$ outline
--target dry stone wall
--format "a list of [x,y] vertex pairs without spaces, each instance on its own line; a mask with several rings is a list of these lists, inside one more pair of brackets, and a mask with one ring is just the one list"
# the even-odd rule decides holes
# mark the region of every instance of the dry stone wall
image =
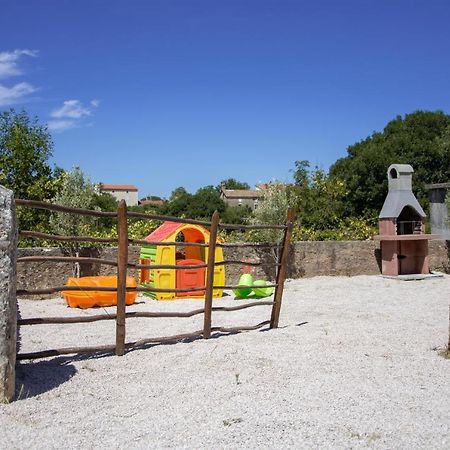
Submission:
[[[287,278],[296,278],[328,275],[329,276],[376,275],[381,273],[380,250],[378,241],[332,241],[310,242],[306,241],[291,244]],[[26,288],[30,289],[64,285],[68,277],[72,276],[72,264],[64,263],[37,262],[35,263],[19,263],[17,277],[19,289]],[[269,280],[273,280],[275,276],[274,255],[266,249],[256,249],[226,248],[224,252],[225,259],[251,261],[261,261],[263,265],[252,269],[253,277]],[[432,270],[450,273],[449,254],[449,241],[430,241],[430,266]],[[99,264],[81,264],[81,276],[116,274],[116,268],[112,266],[103,266]],[[84,248],[80,255],[112,260],[117,260],[117,248],[107,248]],[[64,250],[57,248],[48,249],[38,248],[19,249],[19,256],[47,255],[52,256],[64,255]],[[232,284],[237,281],[242,271],[242,267],[238,265],[231,265],[226,267],[227,284]],[[139,254],[139,247],[130,247],[129,252],[130,262],[138,262]],[[134,271],[129,271],[130,276],[135,275]]]

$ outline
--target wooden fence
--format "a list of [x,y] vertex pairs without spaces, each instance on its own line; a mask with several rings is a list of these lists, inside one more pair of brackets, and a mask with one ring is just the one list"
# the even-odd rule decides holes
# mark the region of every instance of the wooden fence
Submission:
[[[42,324],[58,324],[92,322],[112,319],[116,321],[116,345],[80,347],[69,347],[29,353],[18,353],[17,359],[22,360],[77,353],[114,352],[121,357],[126,350],[150,344],[166,343],[202,337],[208,339],[212,332],[231,333],[257,329],[269,324],[271,328],[278,328],[289,248],[295,214],[292,208],[288,210],[285,225],[248,225],[220,224],[218,211],[214,213],[210,222],[147,214],[128,211],[125,201],[121,201],[116,212],[105,212],[67,207],[38,201],[16,199],[16,205],[20,206],[81,215],[115,218],[117,222],[118,238],[97,238],[89,236],[66,236],[47,234],[33,231],[19,230],[19,236],[68,242],[113,243],[118,245],[117,261],[96,258],[74,257],[35,256],[18,258],[17,263],[50,261],[60,262],[98,263],[117,267],[117,287],[79,286],[59,286],[30,290],[25,289],[17,290],[17,296],[47,294],[63,291],[117,291],[117,307],[116,314],[105,314],[75,317],[50,317],[22,318],[17,321],[19,326]],[[255,266],[262,264],[245,261],[231,260],[215,262],[215,246],[230,247],[279,247],[279,255],[276,264],[276,283],[267,286],[275,288],[273,301],[255,301],[231,307],[212,307],[213,289],[232,289],[238,287],[234,285],[214,286],[214,266],[232,264]],[[182,243],[186,246],[209,247],[208,259],[205,264],[178,266],[180,265],[164,265],[129,263],[128,258],[128,248],[129,244],[162,245],[177,245],[181,243],[153,242],[128,238],[128,218],[155,220],[200,225],[210,229],[209,243]],[[139,286],[131,288],[126,286],[127,269],[167,269],[182,270],[206,267],[205,286],[195,288],[205,291],[204,307],[188,312],[126,312],[125,296],[127,291],[152,292],[190,292],[192,288],[165,289]],[[190,317],[199,314],[204,314],[203,329],[191,333],[162,337],[147,338],[132,342],[126,342],[126,319],[138,317],[156,318],[171,317]],[[229,328],[211,326],[212,311],[234,311],[263,305],[272,305],[271,319],[252,326],[245,326]],[[276,229],[284,231],[281,243],[275,244],[242,243],[230,244],[216,242],[219,229],[235,230],[264,229]]]

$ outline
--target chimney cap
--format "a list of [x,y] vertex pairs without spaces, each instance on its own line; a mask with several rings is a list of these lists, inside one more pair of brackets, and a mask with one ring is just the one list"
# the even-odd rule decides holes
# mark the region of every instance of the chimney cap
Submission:
[[412,166],[408,164],[391,164],[388,169],[387,172],[389,180],[390,179],[395,179],[402,175],[405,176],[410,176],[413,172],[414,174],[414,170]]

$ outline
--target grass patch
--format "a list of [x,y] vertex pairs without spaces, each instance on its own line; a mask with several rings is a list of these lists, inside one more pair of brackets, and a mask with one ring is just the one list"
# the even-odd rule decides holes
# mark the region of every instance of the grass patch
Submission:
[[445,359],[450,359],[450,349],[448,348],[440,348],[442,349],[437,349],[437,354]]

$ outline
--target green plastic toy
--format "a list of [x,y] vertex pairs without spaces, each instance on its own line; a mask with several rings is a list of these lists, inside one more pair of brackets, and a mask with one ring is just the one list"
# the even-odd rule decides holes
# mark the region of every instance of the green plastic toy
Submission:
[[263,298],[272,295],[273,291],[273,287],[266,287],[267,283],[265,280],[255,280],[253,283],[253,291],[256,297],[259,298]]
[[236,298],[243,299],[247,298],[253,293],[256,298],[263,298],[272,295],[273,291],[273,287],[266,287],[267,283],[265,280],[257,280],[253,281],[252,275],[248,273],[243,273],[239,279],[238,283],[238,287],[233,289],[233,293],[235,294]]
[[242,286],[252,286],[253,284],[253,279],[252,275],[248,273],[243,273],[239,279],[237,288],[233,289],[233,293],[234,293],[236,297],[243,299],[248,297],[251,293],[253,288],[249,287],[239,287]]

